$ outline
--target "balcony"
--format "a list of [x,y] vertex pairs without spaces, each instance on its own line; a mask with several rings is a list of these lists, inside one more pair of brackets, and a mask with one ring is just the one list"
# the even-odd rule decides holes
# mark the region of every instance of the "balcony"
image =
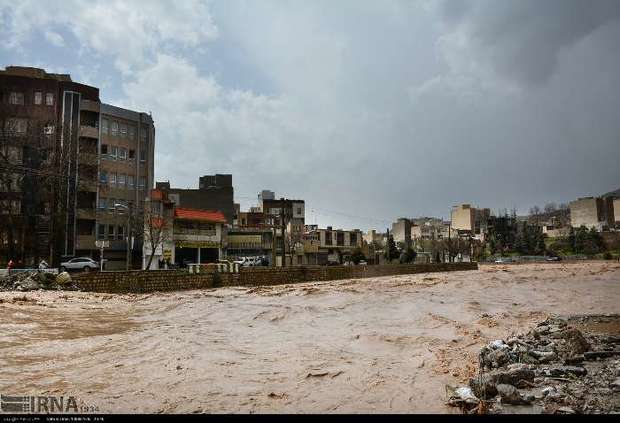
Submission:
[[78,191],[89,192],[97,192],[97,184],[96,180],[83,178],[80,178],[78,182]]
[[95,208],[78,208],[77,211],[77,217],[78,219],[89,220],[95,220],[96,218]]
[[81,127],[80,125],[80,136],[83,137],[98,139],[99,137],[99,132],[98,128],[90,126],[86,126],[82,125]]
[[89,111],[97,113],[101,112],[100,111],[100,102],[98,102],[90,100],[82,100],[80,105],[80,109],[85,111]]

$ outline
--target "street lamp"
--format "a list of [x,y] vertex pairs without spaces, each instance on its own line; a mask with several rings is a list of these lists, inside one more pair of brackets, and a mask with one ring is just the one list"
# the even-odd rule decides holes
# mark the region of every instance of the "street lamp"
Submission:
[[126,238],[127,242],[126,251],[126,270],[129,271],[130,265],[130,234],[131,232],[130,207],[126,205],[118,203],[114,204],[115,209],[118,208],[126,209],[127,211],[127,231]]

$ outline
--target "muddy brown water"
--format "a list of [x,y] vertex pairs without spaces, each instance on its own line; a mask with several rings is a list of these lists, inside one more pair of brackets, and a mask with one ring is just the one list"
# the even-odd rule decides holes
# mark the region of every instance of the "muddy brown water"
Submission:
[[482,265],[478,271],[410,275],[253,288],[233,288],[138,295],[114,295],[72,292],[0,293],[0,393],[20,395],[74,395],[84,404],[97,406],[103,413],[280,412],[307,413],[383,412],[394,413],[424,412],[455,413],[445,405],[445,385],[465,383],[475,372],[479,347],[492,340],[522,331],[551,314],[596,314],[620,312],[620,264],[599,262],[530,264],[515,266]]

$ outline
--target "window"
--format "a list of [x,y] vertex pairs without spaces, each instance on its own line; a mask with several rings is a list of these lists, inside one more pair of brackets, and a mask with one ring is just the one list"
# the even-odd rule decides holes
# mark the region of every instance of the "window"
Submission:
[[357,234],[352,232],[350,234],[350,245],[356,245],[357,243]]
[[117,159],[118,151],[118,147],[116,146],[111,146],[109,155],[112,160],[116,160]]
[[99,200],[98,208],[101,209],[106,209],[107,205],[106,200],[106,198],[100,197]]
[[140,177],[139,182],[139,189],[144,189],[145,187],[145,177]]
[[142,149],[140,151],[140,160],[141,162],[145,162],[146,160],[146,150]]
[[120,135],[122,138],[126,138],[127,136],[127,125],[123,123],[121,123],[120,126]]
[[116,172],[110,172],[109,175],[109,184],[111,185],[115,185],[117,181],[116,174],[117,176]]
[[12,163],[21,163],[22,161],[22,150],[20,147],[14,146],[6,146],[6,145],[2,148],[0,147],[2,154],[7,157],[8,161]]
[[122,240],[124,239],[124,235],[125,231],[124,232],[124,227],[119,225],[117,228],[117,238],[118,240]]
[[337,232],[336,237],[337,245],[340,246],[344,246],[344,233],[342,232]]
[[5,120],[5,131],[11,133],[20,135],[26,133],[28,125],[28,120],[24,119],[13,118]]
[[128,133],[129,139],[134,140],[135,140],[136,131],[136,127],[131,125],[129,126],[128,127]]
[[131,189],[135,188],[134,187],[134,176],[132,175],[127,175],[127,186]]
[[101,155],[103,156],[107,156],[108,152],[108,145],[106,144],[102,144],[101,147]]
[[105,184],[107,184],[108,176],[107,171],[103,170],[100,173],[100,183]]
[[135,159],[135,150],[130,149],[128,154],[128,158],[131,159]]
[[108,119],[103,118],[102,121],[102,133],[104,134],[108,134],[109,128],[109,123]]
[[128,149],[120,147],[118,153],[119,151],[119,159],[122,160],[126,160],[127,158],[127,150]]
[[118,136],[119,126],[118,122],[114,121],[112,121],[111,124],[111,135],[114,136]]
[[46,93],[46,105],[49,106],[53,106],[54,104],[54,94],[52,93]]
[[332,245],[332,232],[325,232],[325,245]]
[[9,103],[15,105],[24,105],[24,94],[19,92],[11,92],[9,98]]
[[42,103],[43,92],[37,91],[34,94],[34,104],[37,105],[41,105]]
[[114,240],[114,233],[115,225],[108,225],[108,239],[110,240]]
[[119,188],[125,188],[126,180],[126,175],[124,174],[119,174],[118,177],[118,181],[117,181]]
[[143,126],[140,133],[140,137],[142,141],[146,143],[147,141],[147,131],[148,131],[147,127]]
[[105,239],[105,225],[99,224],[98,223],[97,232],[97,239],[101,240]]

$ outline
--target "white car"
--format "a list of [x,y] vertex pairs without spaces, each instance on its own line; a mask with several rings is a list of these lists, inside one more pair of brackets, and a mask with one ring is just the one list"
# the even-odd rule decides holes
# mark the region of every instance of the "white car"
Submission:
[[99,269],[99,263],[90,258],[86,257],[77,257],[61,263],[60,270],[61,272],[65,271],[74,270],[79,270],[88,271],[95,270]]

